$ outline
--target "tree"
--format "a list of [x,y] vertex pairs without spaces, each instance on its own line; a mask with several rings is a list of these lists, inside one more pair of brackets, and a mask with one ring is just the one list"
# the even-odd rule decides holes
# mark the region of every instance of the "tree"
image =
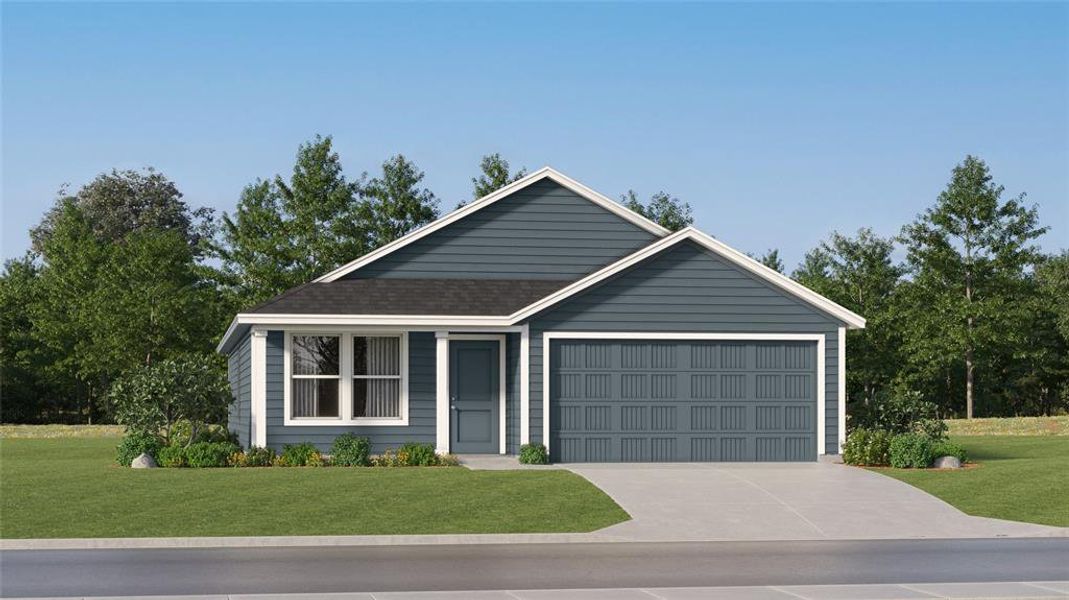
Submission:
[[[420,186],[425,174],[402,155],[397,155],[382,163],[382,173],[370,181],[365,189],[366,199],[362,206],[363,225],[366,229],[369,246],[369,251],[391,242],[412,230],[435,220],[438,216],[438,200],[431,191]],[[360,256],[355,254],[346,260],[352,260]]]
[[986,164],[976,157],[968,156],[953,170],[951,180],[932,207],[903,229],[900,237],[907,250],[907,265],[912,278],[910,287],[913,326],[906,342],[921,360],[928,358],[945,367],[948,379],[953,377],[953,364],[959,361],[963,365],[965,384],[965,416],[970,419],[974,413],[977,363],[985,358],[977,353],[990,354],[993,348],[1007,343],[1020,320],[1020,311],[1015,300],[1022,293],[1023,273],[1038,260],[1038,252],[1032,242],[1047,230],[1038,226],[1037,209],[1023,205],[1024,195],[1003,201],[1004,186],[995,184]]
[[765,254],[758,258],[750,256],[765,266],[782,274],[785,272],[785,267],[779,255],[778,249],[769,249]]
[[628,208],[672,231],[677,231],[689,226],[693,223],[692,211],[690,205],[662,191],[658,192],[652,196],[647,204],[642,204],[634,190],[630,190],[621,196],[621,203]]
[[893,261],[894,240],[879,237],[871,229],[861,228],[853,238],[836,232],[805,256],[802,265],[791,275],[795,280],[866,318],[866,329],[847,331],[847,383],[848,397],[868,404],[895,379],[900,361],[898,354],[900,343],[895,309],[896,293],[904,270]]
[[[472,178],[473,188],[473,199],[479,199],[505,186],[518,180],[527,174],[526,168],[521,168],[515,172],[510,172],[510,163],[497,153],[483,156],[480,165],[481,174],[477,177]],[[465,202],[460,202],[457,207],[463,206]]]
[[140,171],[128,170],[102,173],[72,196],[68,196],[63,188],[60,192],[60,198],[39,224],[30,231],[33,251],[41,254],[44,245],[51,236],[68,203],[77,206],[89,224],[96,238],[106,241],[116,241],[135,231],[175,231],[200,254],[203,245],[213,234],[213,211],[209,208],[189,209],[176,185],[165,176],[151,168]]

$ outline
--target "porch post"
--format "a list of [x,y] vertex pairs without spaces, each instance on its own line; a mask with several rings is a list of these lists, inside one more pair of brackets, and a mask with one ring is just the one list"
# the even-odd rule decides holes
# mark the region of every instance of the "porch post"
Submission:
[[252,422],[252,429],[253,439],[250,444],[262,447],[267,447],[267,430],[266,415],[267,411],[266,392],[266,346],[268,331],[260,329],[253,329],[251,333],[250,378],[251,405],[250,415]]
[[528,324],[524,324],[521,331],[520,346],[520,445],[530,443],[530,333]]
[[436,452],[443,454],[449,453],[450,421],[449,376],[449,344],[448,331],[436,331]]
[[837,392],[838,398],[838,446],[839,452],[841,455],[846,436],[846,327],[841,325],[838,329],[838,372]]

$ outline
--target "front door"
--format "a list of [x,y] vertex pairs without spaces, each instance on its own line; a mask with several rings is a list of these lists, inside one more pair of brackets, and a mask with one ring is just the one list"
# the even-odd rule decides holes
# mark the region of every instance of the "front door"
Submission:
[[499,453],[498,417],[499,405],[499,342],[490,340],[450,340],[450,444],[452,453]]

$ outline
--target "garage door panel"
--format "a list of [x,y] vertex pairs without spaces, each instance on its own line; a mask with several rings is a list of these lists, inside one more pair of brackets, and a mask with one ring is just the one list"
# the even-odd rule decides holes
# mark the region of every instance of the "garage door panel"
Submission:
[[810,461],[816,459],[815,342],[657,341],[618,341],[560,340],[550,349],[551,445],[555,460],[563,462],[747,461]]

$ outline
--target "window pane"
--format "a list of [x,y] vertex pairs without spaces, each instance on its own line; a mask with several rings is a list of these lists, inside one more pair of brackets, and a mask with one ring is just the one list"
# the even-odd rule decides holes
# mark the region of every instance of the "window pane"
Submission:
[[353,416],[358,417],[400,418],[400,379],[353,379]]
[[339,379],[293,379],[292,386],[291,408],[293,418],[306,417],[339,417]]
[[292,337],[292,345],[293,375],[339,375],[339,336],[298,336]]
[[400,376],[400,337],[362,337],[353,336],[354,354],[353,375],[385,375]]

